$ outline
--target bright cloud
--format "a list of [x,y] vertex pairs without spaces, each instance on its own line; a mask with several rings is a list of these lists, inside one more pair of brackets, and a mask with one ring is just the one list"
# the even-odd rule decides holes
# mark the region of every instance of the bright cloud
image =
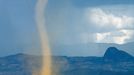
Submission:
[[129,41],[133,39],[132,38],[134,35],[134,30],[132,30],[134,27],[134,17],[129,15],[129,16],[125,14],[119,14],[123,12],[118,12],[118,14],[116,13],[115,15],[114,10],[110,10],[99,8],[90,8],[86,10],[86,15],[89,26],[92,26],[90,25],[94,26],[94,30],[97,32],[94,32],[95,36],[94,38],[96,39],[95,42],[98,43],[110,43],[123,44],[127,42],[131,42]]
[[134,34],[134,31],[132,30],[121,30],[112,32],[100,33],[96,33],[96,42],[99,43],[111,43],[124,44],[126,41],[127,40],[131,39]]
[[132,28],[134,23],[134,18],[132,17],[131,17],[124,15],[118,16],[109,12],[108,13],[105,9],[105,11],[99,8],[94,8],[89,10],[88,10],[87,14],[88,16],[88,20],[94,24],[96,25],[105,26],[112,26],[117,29],[128,28]]

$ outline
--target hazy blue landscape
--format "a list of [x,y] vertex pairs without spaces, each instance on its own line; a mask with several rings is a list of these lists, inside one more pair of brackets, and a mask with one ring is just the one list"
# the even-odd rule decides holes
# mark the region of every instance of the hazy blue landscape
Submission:
[[134,75],[134,0],[0,0],[0,75],[44,75],[43,71],[44,72],[50,75]]
[[[109,47],[106,51],[103,57],[76,57],[58,56],[53,56],[53,65],[61,65],[56,69],[59,69],[59,75],[134,75],[134,57],[127,53],[114,47]],[[0,75],[32,75],[32,70],[35,69],[39,68],[41,66],[41,62],[40,56],[29,55],[20,53],[19,54],[11,55],[3,57],[0,58]]]

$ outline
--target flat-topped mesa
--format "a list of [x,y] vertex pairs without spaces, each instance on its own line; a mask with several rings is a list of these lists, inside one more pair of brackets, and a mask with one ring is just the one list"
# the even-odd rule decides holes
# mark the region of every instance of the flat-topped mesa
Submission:
[[133,61],[134,59],[134,57],[126,52],[118,49],[115,47],[109,47],[106,51],[103,58],[105,59],[103,60],[107,60],[108,62],[108,60],[117,62],[128,61]]

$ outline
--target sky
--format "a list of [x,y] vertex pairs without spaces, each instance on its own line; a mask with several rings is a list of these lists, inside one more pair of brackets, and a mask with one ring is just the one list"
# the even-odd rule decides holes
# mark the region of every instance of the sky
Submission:
[[[53,54],[59,55],[84,56],[99,56],[103,55],[104,51],[105,48],[100,49],[100,46],[98,46],[98,43],[113,44],[121,45],[123,45],[134,41],[134,13],[133,15],[134,9],[134,1],[132,0],[48,0],[47,8],[45,10],[46,27]],[[37,54],[40,53],[40,49],[39,36],[36,25],[35,20],[35,7],[37,0],[0,0],[0,55],[2,56],[11,54],[24,52],[25,53]],[[130,51],[126,50],[127,51],[134,54],[134,51]],[[124,49],[124,45],[123,47],[119,47],[119,48]],[[91,48],[93,44],[94,48]],[[134,48],[128,48],[130,49],[134,49]]]

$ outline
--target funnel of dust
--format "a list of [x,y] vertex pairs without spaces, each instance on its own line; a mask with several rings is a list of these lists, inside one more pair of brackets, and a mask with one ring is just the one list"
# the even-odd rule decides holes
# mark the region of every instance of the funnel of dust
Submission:
[[45,15],[45,10],[47,3],[48,0],[37,0],[35,11],[36,13],[35,12],[36,16],[35,16],[37,28],[39,33],[40,41],[42,52],[42,60],[41,64],[42,62],[41,69],[40,68],[39,73],[37,74],[34,72],[33,71],[33,75],[52,75],[52,61],[51,52],[49,44],[48,36],[47,35],[47,31],[45,27],[45,23],[46,25],[45,21],[45,17],[44,13]]

